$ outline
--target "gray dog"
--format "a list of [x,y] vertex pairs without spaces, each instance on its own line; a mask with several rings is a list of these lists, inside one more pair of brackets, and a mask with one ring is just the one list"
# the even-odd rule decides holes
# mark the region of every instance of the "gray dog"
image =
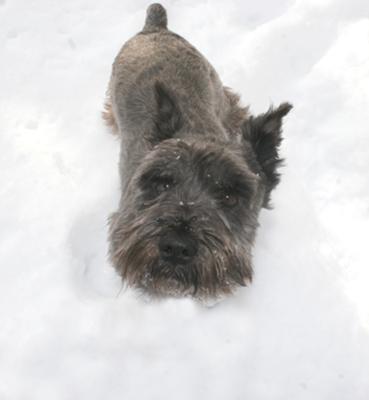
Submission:
[[250,116],[247,109],[239,106],[239,97],[222,84],[216,72],[206,59],[183,38],[167,29],[166,10],[159,4],[152,4],[148,9],[144,29],[124,45],[114,61],[104,116],[106,122],[118,133],[121,143],[120,170],[122,195],[118,211],[110,217],[110,256],[113,264],[125,283],[154,297],[173,296],[191,296],[198,299],[217,298],[231,293],[240,286],[245,286],[252,278],[251,252],[258,223],[258,215],[262,207],[268,207],[271,192],[279,180],[277,168],[281,162],[278,153],[281,136],[282,119],[293,107],[287,103],[256,117]]

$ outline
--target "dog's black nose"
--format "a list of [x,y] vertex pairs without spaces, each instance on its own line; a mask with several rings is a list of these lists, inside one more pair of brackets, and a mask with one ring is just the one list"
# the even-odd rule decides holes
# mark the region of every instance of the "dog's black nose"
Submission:
[[160,255],[162,259],[169,262],[173,264],[185,264],[190,262],[195,255],[197,251],[197,244],[193,239],[186,235],[179,235],[174,232],[161,237],[159,243],[159,247]]

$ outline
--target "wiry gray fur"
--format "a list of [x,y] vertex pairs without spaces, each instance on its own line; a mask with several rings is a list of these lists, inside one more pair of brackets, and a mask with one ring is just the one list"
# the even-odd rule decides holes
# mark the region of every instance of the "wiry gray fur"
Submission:
[[[205,58],[183,38],[167,29],[167,18],[165,10],[159,3],[148,7],[144,29],[125,44],[116,58],[113,67],[104,117],[120,136],[121,145],[120,168],[122,194],[119,209],[110,218],[110,256],[115,267],[127,284],[153,296],[191,296],[202,299],[232,293],[238,286],[247,284],[252,278],[251,251],[256,232],[258,215],[262,206],[268,206],[270,192],[280,179],[276,169],[280,161],[277,150],[281,140],[281,122],[292,106],[286,103],[255,118],[249,115],[247,109],[239,105],[239,97],[223,86],[217,73]],[[170,262],[164,257],[161,242],[175,237],[191,251],[191,256],[184,262]]]

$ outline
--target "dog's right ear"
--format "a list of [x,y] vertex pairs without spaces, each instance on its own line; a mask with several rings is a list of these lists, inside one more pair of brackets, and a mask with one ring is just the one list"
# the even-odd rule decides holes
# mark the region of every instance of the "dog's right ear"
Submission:
[[154,119],[156,131],[155,137],[155,141],[159,142],[163,140],[168,139],[173,137],[176,131],[180,129],[182,125],[182,119],[180,110],[177,103],[174,95],[160,82],[156,82],[154,86],[154,90],[156,105],[156,110]]
[[270,193],[280,181],[280,175],[277,169],[283,161],[279,156],[278,150],[282,139],[281,135],[282,131],[282,119],[294,107],[288,103],[283,103],[276,108],[270,108],[267,112],[256,117],[251,116],[243,123],[242,130],[244,140],[250,143],[262,172],[265,179],[266,186],[266,190],[263,207],[269,207]]

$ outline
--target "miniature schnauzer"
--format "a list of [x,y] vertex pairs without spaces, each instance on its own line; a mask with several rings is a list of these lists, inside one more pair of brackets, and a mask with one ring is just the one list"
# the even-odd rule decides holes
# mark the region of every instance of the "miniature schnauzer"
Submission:
[[240,286],[244,286],[252,280],[252,248],[258,223],[260,208],[269,206],[270,194],[280,180],[277,167],[282,163],[277,151],[281,141],[282,118],[293,108],[290,104],[284,103],[256,117],[249,115],[248,109],[239,105],[239,97],[228,88],[223,86],[217,73],[207,60],[190,44],[180,36],[167,29],[167,17],[165,9],[158,3],[148,7],[144,29],[123,45],[114,62],[103,117],[119,136],[121,147],[119,168],[121,179],[121,198],[118,210],[110,217],[110,259],[125,283],[153,297],[188,296],[198,299],[215,299],[232,293]]

